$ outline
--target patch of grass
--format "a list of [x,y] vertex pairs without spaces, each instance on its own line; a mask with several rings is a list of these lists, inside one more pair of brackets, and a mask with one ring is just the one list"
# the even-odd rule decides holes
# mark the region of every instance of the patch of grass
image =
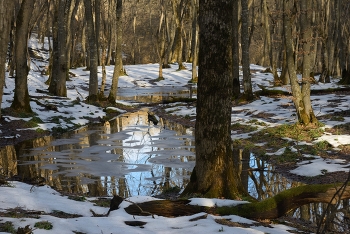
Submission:
[[284,163],[297,162],[300,157],[298,153],[297,152],[293,152],[289,147],[287,147],[282,155],[276,155],[271,157],[275,160],[279,163]]
[[57,127],[53,127],[51,130],[52,134],[55,136],[60,135],[64,133],[66,133],[71,130],[68,128]]
[[318,126],[316,127],[306,127],[296,124],[284,124],[279,126],[271,128],[268,128],[263,131],[265,133],[272,137],[279,138],[287,137],[293,139],[293,140],[304,141],[311,141],[318,137],[319,137],[323,134],[324,130]]
[[264,122],[262,122],[257,119],[253,119],[247,122],[250,123],[261,126],[266,126],[268,125]]
[[99,198],[95,200],[91,200],[92,203],[95,203],[96,206],[104,207],[109,208],[111,203],[111,199],[107,198]]
[[37,219],[41,217],[39,215],[43,213],[39,211],[24,210],[24,209],[20,207],[16,207],[16,208],[7,209],[7,212],[2,212],[1,211],[0,216],[4,217],[17,218],[15,219],[28,218],[32,218]]
[[181,188],[177,186],[173,186],[175,187],[171,187],[163,189],[162,193],[164,194],[175,193],[179,193],[181,190]]
[[342,116],[333,116],[329,119],[332,121],[338,121],[342,122],[346,119]]
[[12,222],[8,221],[4,222],[6,223],[0,223],[0,232],[16,233],[16,231],[14,227]]
[[27,126],[25,127],[31,128],[38,127],[39,122],[40,123],[43,123],[43,121],[38,117],[35,116],[33,117],[28,121],[27,121],[25,125]]
[[254,131],[256,131],[258,128],[259,127],[248,125],[237,123],[235,123],[231,125],[231,130],[236,131],[238,131],[240,133],[246,133]]
[[74,214],[70,214],[62,211],[54,210],[54,211],[50,213],[50,215],[55,217],[62,218],[66,218],[64,219],[71,218],[75,218],[82,217],[82,215]]
[[69,199],[82,202],[86,201],[86,197],[82,196],[68,196],[68,200]]
[[37,222],[34,224],[34,228],[35,227],[39,229],[51,230],[53,227],[52,223],[51,223],[47,221],[39,221],[41,222]]
[[7,108],[2,109],[2,115],[7,115],[20,118],[28,118],[37,116],[37,114],[33,112],[29,113],[21,111],[13,110],[13,109],[9,107]]
[[321,150],[326,150],[330,148],[330,144],[326,141],[320,141],[316,143],[315,146],[316,147]]

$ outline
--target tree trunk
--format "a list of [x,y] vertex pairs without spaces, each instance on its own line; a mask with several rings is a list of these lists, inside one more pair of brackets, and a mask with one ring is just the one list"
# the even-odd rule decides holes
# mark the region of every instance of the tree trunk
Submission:
[[273,51],[271,39],[272,38],[271,33],[269,19],[269,15],[267,3],[267,0],[262,0],[263,16],[263,24],[265,28],[265,30],[266,36],[265,34],[266,47],[264,51],[264,53],[266,53],[268,55],[269,59],[268,59],[272,74],[273,74],[274,78],[274,84],[277,85],[281,85],[281,82],[278,76],[277,71],[276,62],[273,55]]
[[[308,95],[304,87],[304,93],[302,93],[299,82],[297,77],[294,57],[294,53],[292,31],[292,23],[291,25],[292,18],[296,12],[295,13],[295,9],[289,9],[285,0],[283,2],[283,8],[284,16],[283,14],[284,28],[284,35],[286,47],[286,57],[291,86],[293,96],[293,100],[295,107],[299,123],[304,125],[313,124],[317,122],[317,120],[312,110],[311,104],[307,103],[310,98],[310,92]],[[287,13],[291,11],[293,13]],[[303,96],[303,94],[306,95],[308,96]]]
[[233,3],[233,22],[232,20],[233,35],[232,44],[233,42],[232,49],[232,56],[233,84],[233,97],[238,98],[240,94],[240,90],[239,69],[239,24],[238,20],[239,16],[238,17],[239,9],[239,0],[234,0]]
[[200,29],[199,62],[199,73],[197,107],[197,114],[195,130],[196,160],[196,164],[191,176],[190,182],[185,189],[182,195],[195,193],[199,193],[206,197],[240,198],[242,194],[247,195],[234,168],[231,147],[231,137],[230,128],[231,124],[232,94],[232,19],[233,2],[230,0],[199,0],[199,25]]
[[300,2],[300,6],[302,10],[300,22],[301,22],[301,37],[303,57],[302,70],[302,86],[301,90],[302,94],[302,102],[303,100],[305,110],[304,111],[307,116],[303,117],[307,120],[302,122],[308,125],[308,122],[314,123],[318,122],[312,108],[311,101],[310,97],[311,85],[314,81],[314,78],[310,76],[312,71],[311,62],[311,55],[312,53],[311,48],[314,43],[313,36],[312,24],[313,8],[312,0],[305,0]]
[[110,91],[108,98],[109,102],[114,103],[115,103],[117,94],[118,82],[119,77],[121,69],[122,69],[121,65],[122,45],[122,11],[123,13],[122,6],[122,0],[117,0],[116,9],[116,32],[117,30],[116,37],[116,49],[115,64],[114,71],[112,79],[112,83]]
[[73,50],[75,47],[75,39],[73,35],[72,37],[72,33],[74,36],[74,30],[72,26],[72,23],[76,14],[78,10],[79,4],[80,6],[80,1],[74,0],[72,0],[72,3],[69,9],[67,25],[68,28],[67,33],[66,49],[67,55],[67,68],[70,69],[73,60],[71,54],[75,55],[74,54],[74,50]]
[[98,80],[97,71],[98,63],[97,50],[96,37],[94,25],[93,21],[92,8],[92,4],[91,0],[84,0],[85,11],[85,15],[87,24],[87,29],[89,44],[89,58],[90,64],[89,93],[89,98],[88,96],[89,101],[93,102],[98,100]]
[[68,14],[72,1],[58,0],[58,8],[56,13],[57,15],[57,22],[55,22],[57,29],[57,34],[53,38],[54,42],[53,43],[53,59],[51,79],[50,81],[49,90],[53,95],[62,96],[64,97],[67,96],[66,84],[66,80],[68,80],[69,75],[67,52],[67,47],[66,49],[67,43],[68,27],[67,23],[68,23]]
[[197,69],[198,57],[198,36],[199,32],[198,21],[198,0],[193,0],[191,1],[193,14],[192,25],[192,38],[191,47],[192,67],[192,75],[191,82],[193,83],[197,83],[198,81]]
[[[292,188],[284,191],[270,198],[257,202],[247,203],[234,206],[230,206],[218,207],[213,209],[202,207],[189,205],[189,200],[177,200],[173,201],[167,200],[163,200],[146,202],[135,205],[131,205],[125,208],[126,212],[132,215],[150,215],[150,214],[168,217],[173,217],[196,214],[196,213],[205,212],[223,215],[236,215],[250,219],[276,219],[301,206],[312,203],[327,203],[334,204],[342,200],[350,198],[350,186],[346,186],[331,184],[317,185],[306,185]],[[140,208],[145,212],[141,213]]]
[[28,52],[28,41],[29,25],[31,14],[33,10],[35,0],[23,0],[19,11],[17,16],[16,25],[16,39],[15,46],[16,68],[14,100],[10,108],[26,112],[33,112],[30,106],[30,102],[27,83],[27,78],[29,71],[29,65],[27,60]]
[[14,11],[13,8],[13,0],[2,0],[4,1],[0,1],[0,117],[1,115],[1,107],[3,92],[3,88],[5,84],[5,66],[7,54],[8,47],[8,43],[10,38],[11,20],[13,16]]
[[172,49],[173,59],[171,60],[178,62],[178,69],[181,70],[186,68],[183,64],[182,45],[182,40],[183,20],[183,16],[186,5],[186,1],[184,0],[171,0],[176,27],[174,40]]
[[161,14],[160,18],[159,27],[157,31],[157,36],[156,34],[157,42],[157,50],[159,62],[159,65],[158,80],[164,80],[163,73],[163,62],[165,57],[165,53],[166,47],[165,49],[166,39],[166,26],[165,28],[166,22],[166,11],[164,3],[164,0],[161,0]]
[[244,95],[246,99],[247,100],[251,100],[254,98],[252,90],[251,78],[250,69],[249,48],[249,41],[248,20],[248,13],[249,15],[248,6],[248,0],[241,0],[242,10],[242,24],[241,33],[242,55],[242,59],[243,81]]

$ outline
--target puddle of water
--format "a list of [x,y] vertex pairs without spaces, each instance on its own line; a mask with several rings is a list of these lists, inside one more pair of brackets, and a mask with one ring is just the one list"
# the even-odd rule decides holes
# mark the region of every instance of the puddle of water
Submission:
[[157,86],[147,87],[125,88],[118,88],[117,100],[130,101],[134,102],[149,103],[160,103],[164,101],[167,101],[173,97],[194,98],[197,92],[197,86],[190,84],[182,87],[178,86]]
[[157,126],[149,124],[147,109],[139,112],[126,114],[107,123],[102,127],[91,127],[78,131],[67,138],[61,139],[46,139],[40,140],[29,149],[22,147],[16,150],[17,154],[7,161],[12,161],[16,158],[16,169],[6,174],[18,175],[22,178],[32,178],[36,176],[44,177],[49,185],[60,190],[95,196],[118,194],[125,196],[146,195],[154,195],[160,192],[165,187],[175,186],[184,187],[187,183],[195,162],[194,144],[191,130],[181,131],[175,131],[165,126],[160,122]]
[[[22,179],[40,177],[45,178],[46,183],[59,191],[92,196],[109,196],[116,194],[125,197],[140,195],[150,196],[159,194],[165,189],[177,186],[183,189],[189,181],[190,175],[195,164],[195,151],[193,129],[186,128],[179,124],[159,121],[158,126],[148,122],[148,113],[145,109],[138,112],[125,114],[108,122],[103,126],[91,126],[77,130],[75,133],[61,139],[46,137],[38,139],[15,146],[6,146],[0,150],[0,172],[4,175],[10,177],[16,175]],[[233,153],[236,167],[244,185],[251,195],[260,200],[270,197],[288,188],[300,186],[299,182],[292,181],[275,172],[273,166],[256,157],[249,152],[234,148]],[[316,223],[325,209],[326,204],[309,204],[293,211],[288,215]],[[345,207],[349,210],[349,199],[340,207]],[[343,220],[344,215],[339,214],[339,220]]]

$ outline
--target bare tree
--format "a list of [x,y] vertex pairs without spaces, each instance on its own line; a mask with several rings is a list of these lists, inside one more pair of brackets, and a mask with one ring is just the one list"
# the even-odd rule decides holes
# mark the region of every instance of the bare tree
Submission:
[[12,103],[11,108],[27,112],[32,112],[30,105],[29,93],[27,83],[27,78],[30,68],[30,64],[28,64],[27,55],[28,57],[28,47],[29,25],[30,20],[34,8],[34,4],[35,0],[23,0],[19,11],[17,16],[16,23],[15,46],[16,68],[15,85],[14,100]]
[[118,82],[119,76],[122,69],[121,63],[122,64],[121,58],[122,60],[122,15],[123,9],[122,0],[117,0],[116,9],[116,27],[117,31],[116,36],[116,59],[113,76],[112,80],[112,84],[108,98],[109,102],[114,103],[115,103],[116,98],[117,94]]
[[248,20],[249,13],[248,8],[248,0],[241,0],[242,12],[242,22],[241,37],[242,51],[242,63],[243,77],[243,81],[244,95],[247,100],[251,100],[254,98],[253,96],[251,80],[250,68],[249,49],[249,41]]
[[199,20],[200,34],[199,57],[199,72],[197,106],[197,114],[195,130],[196,158],[196,164],[191,176],[190,181],[182,194],[200,193],[207,197],[214,197],[237,198],[246,193],[234,167],[231,149],[231,136],[230,132],[231,120],[231,101],[233,92],[232,77],[232,17],[233,1],[229,0],[199,0]]
[[192,38],[191,47],[192,67],[192,75],[191,82],[196,83],[198,82],[197,68],[198,60],[198,43],[199,45],[198,36],[199,32],[198,19],[198,0],[191,0],[192,12]]
[[233,13],[232,29],[233,27],[233,39],[232,52],[232,56],[233,62],[232,60],[233,80],[233,96],[237,98],[240,94],[240,90],[239,69],[239,57],[240,59],[239,52],[239,0],[234,0],[233,10],[232,15]]
[[74,1],[70,0],[67,1],[63,0],[59,0],[57,8],[55,10],[55,15],[53,23],[54,24],[53,48],[52,72],[50,74],[49,82],[50,80],[49,91],[54,95],[67,97],[66,81],[69,77],[68,59],[67,55],[67,51],[69,47],[67,49],[68,41],[68,23],[70,19],[69,13],[72,12],[72,8]]
[[[283,8],[284,14],[283,18],[284,24],[284,34],[286,46],[286,57],[288,65],[288,69],[293,97],[293,100],[298,118],[298,122],[303,125],[316,124],[317,120],[315,116],[311,105],[310,96],[309,78],[310,76],[310,64],[307,65],[308,58],[306,57],[305,73],[309,73],[304,75],[308,78],[301,81],[301,88],[297,76],[294,55],[295,53],[293,45],[292,26],[291,22],[296,15],[297,10],[295,5],[290,6],[287,0],[283,0]],[[309,33],[307,30],[303,37],[309,37]],[[312,5],[308,2],[302,1],[301,5],[302,4],[307,4],[310,6]],[[311,20],[304,14],[305,20]],[[309,46],[305,45],[305,49]],[[305,23],[309,26],[311,24]],[[313,0],[306,0],[311,1]]]
[[2,0],[4,1],[0,1],[0,117],[1,115],[1,107],[3,92],[3,88],[5,84],[5,66],[7,54],[8,47],[8,43],[10,38],[10,33],[11,19],[13,16],[14,10],[13,9],[14,4],[13,0]]
[[97,73],[98,61],[97,50],[96,33],[93,20],[92,1],[90,0],[84,0],[85,12],[85,16],[87,24],[87,30],[89,42],[89,58],[90,64],[89,68],[90,72],[89,85],[89,101],[97,101],[98,99],[98,78]]

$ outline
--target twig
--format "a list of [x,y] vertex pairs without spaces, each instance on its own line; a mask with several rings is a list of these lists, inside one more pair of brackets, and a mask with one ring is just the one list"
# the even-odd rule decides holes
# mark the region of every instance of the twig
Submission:
[[[329,223],[332,222],[333,219],[331,219],[332,217],[334,218],[334,214],[330,215],[326,220],[325,219],[326,214],[329,212],[330,212],[331,206],[332,201],[338,196],[339,198],[336,205],[335,206],[333,211],[337,208],[339,207],[341,199],[340,199],[344,193],[345,191],[345,189],[350,181],[350,172],[349,170],[348,177],[341,187],[337,190],[331,199],[327,206],[326,210],[323,212],[319,222],[317,226],[317,232],[315,233],[325,233]],[[323,223],[324,223],[324,226],[322,231],[321,228],[321,227]],[[324,219],[325,221],[326,222],[323,222]]]
[[154,215],[151,213],[146,211],[142,211],[144,210],[138,205],[137,204],[137,203],[131,201],[126,199],[123,200],[133,204],[137,207],[138,207],[141,212],[141,214],[146,214],[151,215],[153,219],[155,219]]

